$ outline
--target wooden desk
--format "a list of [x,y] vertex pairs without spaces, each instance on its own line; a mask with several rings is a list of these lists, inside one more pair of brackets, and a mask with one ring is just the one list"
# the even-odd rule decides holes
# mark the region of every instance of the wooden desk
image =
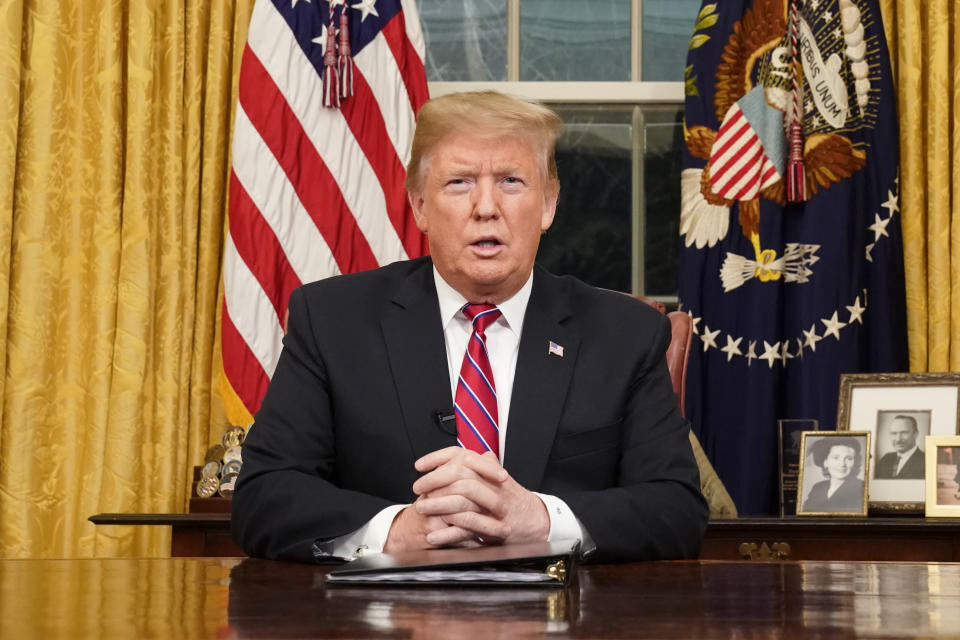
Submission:
[[[761,560],[834,560],[950,562],[960,561],[960,519],[888,518],[746,518],[710,521],[703,543],[701,559],[736,560],[751,558]],[[99,514],[89,519],[97,524],[144,524],[172,526],[171,556],[243,556],[242,552],[233,542],[229,533],[229,513],[191,513],[187,514]],[[784,551],[783,542],[789,546],[788,557],[777,557],[777,551]]]
[[171,557],[232,557],[245,555],[233,541],[230,532],[230,512],[222,513],[152,514],[108,513],[93,515],[88,519],[96,525],[138,525],[171,526]]
[[698,638],[884,637],[889,638],[955,636],[960,628],[960,564],[841,563],[669,562],[582,567],[573,586],[565,590],[529,588],[457,588],[325,587],[326,568],[253,559],[169,558],[165,559],[0,560],[0,637],[141,638],[512,638],[516,637],[595,638],[677,637]]
[[[749,557],[756,559],[871,561],[921,561],[960,562],[960,519],[871,517],[867,518],[794,518],[745,518],[710,521],[702,546],[701,559],[733,560]],[[787,551],[787,557],[777,558],[777,551]]]

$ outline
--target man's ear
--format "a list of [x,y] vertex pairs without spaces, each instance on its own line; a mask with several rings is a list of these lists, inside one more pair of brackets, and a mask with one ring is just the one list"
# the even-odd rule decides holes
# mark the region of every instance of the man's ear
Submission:
[[426,217],[423,210],[424,204],[424,198],[421,192],[408,192],[408,200],[411,206],[414,216],[415,222],[419,230],[424,233],[428,232],[427,218]]
[[552,224],[555,216],[559,193],[559,189],[549,191],[545,194],[540,228],[542,233],[547,231]]

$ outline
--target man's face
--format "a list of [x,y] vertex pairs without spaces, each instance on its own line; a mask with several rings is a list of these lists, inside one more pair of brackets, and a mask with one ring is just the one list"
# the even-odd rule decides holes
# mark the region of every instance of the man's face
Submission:
[[529,276],[535,259],[541,232],[549,228],[555,213],[557,194],[547,189],[540,168],[540,159],[531,144],[523,138],[511,137],[487,139],[464,134],[451,134],[438,145],[428,160],[421,192],[409,194],[418,227],[427,234],[433,261],[443,279],[472,302],[500,303],[517,292]]
[[898,419],[893,421],[890,431],[891,440],[893,446],[899,453],[903,453],[911,449],[915,446],[918,433],[911,422],[903,419]]

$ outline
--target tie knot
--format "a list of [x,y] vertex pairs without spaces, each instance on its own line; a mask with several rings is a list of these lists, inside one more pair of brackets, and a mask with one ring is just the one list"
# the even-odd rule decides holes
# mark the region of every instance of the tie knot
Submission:
[[475,331],[482,335],[487,327],[495,321],[501,315],[501,311],[494,305],[490,304],[469,303],[464,306],[463,311],[465,315],[472,323]]

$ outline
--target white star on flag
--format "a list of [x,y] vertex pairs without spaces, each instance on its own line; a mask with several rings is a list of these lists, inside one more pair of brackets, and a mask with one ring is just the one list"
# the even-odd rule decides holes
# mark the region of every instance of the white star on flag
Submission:
[[701,339],[703,343],[703,349],[705,353],[710,347],[717,348],[717,345],[715,340],[721,330],[710,331],[708,326],[705,324],[703,332],[701,335]]
[[692,326],[692,332],[695,336],[699,334],[698,324],[702,318],[696,317],[688,310],[688,314],[691,318]]
[[351,8],[361,11],[361,23],[371,14],[377,17],[380,17],[375,7],[376,0],[361,0],[356,4],[351,5]]
[[859,296],[855,300],[855,304],[851,306],[846,306],[846,308],[850,313],[850,317],[847,324],[851,324],[855,321],[863,325],[862,316],[866,308],[861,306]]
[[316,37],[311,40],[314,44],[320,44],[322,48],[322,52],[325,53],[326,51],[327,39],[327,35],[328,29],[327,25],[322,25],[322,31],[320,36]]
[[896,212],[899,212],[898,200],[898,196],[894,194],[891,190],[888,190],[888,197],[887,201],[881,204],[882,207],[886,207],[888,210],[888,215],[891,216]]
[[840,340],[839,331],[842,327],[846,326],[846,323],[840,322],[838,319],[838,313],[835,311],[830,319],[822,319],[821,322],[823,322],[825,326],[825,330],[822,338],[832,334],[838,341]]
[[874,224],[868,226],[868,229],[872,230],[875,236],[874,241],[878,241],[881,235],[889,237],[886,228],[892,218],[882,219],[879,214],[875,214],[875,220]]
[[780,357],[784,366],[786,366],[788,359],[791,359],[795,356],[789,352],[789,340],[784,340],[781,346],[781,350]]
[[741,336],[734,341],[731,335],[727,335],[727,342],[726,346],[719,350],[726,353],[728,362],[731,361],[734,355],[742,355],[742,351],[740,350],[739,345],[743,339]]
[[815,323],[810,326],[811,327],[809,331],[802,331],[805,339],[805,346],[810,348],[813,353],[816,349],[816,343],[823,338],[817,335]]
[[756,345],[756,341],[751,341],[749,344],[747,353],[745,355],[748,364],[748,368],[752,364],[752,360],[757,358],[755,351]]
[[779,351],[780,342],[778,341],[772,345],[765,341],[764,342],[764,351],[763,355],[759,356],[759,359],[768,361],[769,368],[772,368],[775,360],[779,360],[781,358]]

